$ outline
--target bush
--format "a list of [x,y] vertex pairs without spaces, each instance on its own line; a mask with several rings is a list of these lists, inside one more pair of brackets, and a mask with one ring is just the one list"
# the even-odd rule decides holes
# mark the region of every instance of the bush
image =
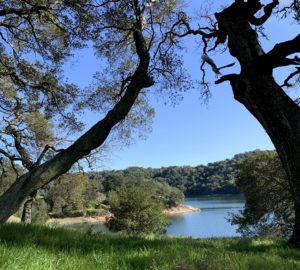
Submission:
[[110,212],[104,209],[88,209],[86,213],[86,216],[89,217],[99,217],[108,215]]
[[238,214],[233,215],[231,222],[239,226],[238,231],[244,236],[263,236],[268,235],[284,237],[290,237],[294,222],[293,201],[284,170],[281,165],[279,158],[275,152],[262,152],[247,158],[241,163],[241,169],[237,184],[244,193],[246,201],[245,205],[245,209]]
[[46,203],[44,199],[42,198],[37,198],[34,202],[32,208],[32,214],[31,219],[32,217],[32,223],[37,224],[45,224],[49,217],[48,214],[48,208]]
[[108,193],[108,198],[111,209],[110,210],[113,216],[107,223],[108,228],[112,231],[122,231],[135,234],[142,233],[162,233],[164,230],[167,223],[166,218],[163,213],[163,204],[152,197],[151,191],[138,187],[124,187],[124,186]]

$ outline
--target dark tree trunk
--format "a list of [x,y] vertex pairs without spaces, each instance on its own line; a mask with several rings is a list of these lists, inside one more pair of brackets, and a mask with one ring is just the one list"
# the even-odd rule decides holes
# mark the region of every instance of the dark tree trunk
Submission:
[[237,1],[233,5],[216,15],[220,27],[227,36],[230,53],[237,58],[241,66],[241,73],[238,75],[233,75],[229,79],[233,89],[235,99],[242,103],[261,124],[269,135],[277,151],[287,175],[290,189],[295,205],[295,222],[293,234],[290,240],[293,244],[300,246],[300,108],[295,103],[282,89],[276,82],[272,74],[272,69],[268,68],[267,64],[259,61],[265,54],[258,41],[257,34],[251,27],[247,19],[247,14],[243,12],[245,4],[241,1]]

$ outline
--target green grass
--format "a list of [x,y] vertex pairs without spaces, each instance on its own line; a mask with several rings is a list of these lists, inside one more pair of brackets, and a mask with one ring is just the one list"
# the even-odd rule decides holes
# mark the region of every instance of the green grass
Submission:
[[88,270],[97,269],[101,270],[112,269],[126,270],[131,269],[143,269],[148,270],[153,269],[162,270],[166,269],[179,270],[251,269],[255,270],[278,269],[300,269],[300,250],[290,248],[286,242],[276,239],[242,239],[234,238],[212,239],[199,239],[167,237],[137,237],[118,235],[89,235],[83,232],[38,226],[31,226],[11,223],[0,226],[0,269],[29,269],[40,270],[45,269],[49,270],[53,269]]

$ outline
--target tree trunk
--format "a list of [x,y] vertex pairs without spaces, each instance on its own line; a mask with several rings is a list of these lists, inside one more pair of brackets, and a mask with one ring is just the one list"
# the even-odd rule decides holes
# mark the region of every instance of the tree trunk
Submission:
[[48,183],[69,170],[74,163],[101,145],[105,141],[113,127],[122,120],[124,119],[130,110],[139,94],[142,89],[152,86],[154,82],[148,73],[150,58],[146,42],[141,32],[137,30],[132,33],[136,47],[136,52],[139,58],[139,63],[124,94],[118,103],[107,114],[103,119],[96,124],[69,147],[45,163],[34,168],[30,171],[18,178],[15,182],[0,198],[0,223],[4,223],[9,217],[17,211],[31,193],[46,185]]
[[21,220],[21,222],[27,224],[31,224],[32,220],[32,207],[36,197],[37,193],[37,191],[32,192],[30,195],[27,199],[24,204],[23,209]]
[[265,54],[258,41],[257,34],[251,27],[243,10],[237,0],[236,3],[215,16],[218,21],[221,28],[228,38],[228,46],[231,54],[238,59],[241,66],[241,74],[233,76],[230,80],[233,90],[235,99],[242,103],[261,124],[269,135],[277,151],[287,175],[290,190],[294,200],[295,208],[295,222],[293,234],[290,240],[293,244],[300,246],[300,108],[295,103],[282,89],[276,82],[272,74],[272,70],[260,64],[259,59]]
[[23,208],[22,216],[21,218],[21,222],[27,224],[31,224],[32,220],[32,207],[35,200],[35,196],[30,196],[25,202]]
[[300,247],[300,206],[299,201],[295,203],[295,222],[293,230],[293,233],[290,239],[290,242],[298,247]]

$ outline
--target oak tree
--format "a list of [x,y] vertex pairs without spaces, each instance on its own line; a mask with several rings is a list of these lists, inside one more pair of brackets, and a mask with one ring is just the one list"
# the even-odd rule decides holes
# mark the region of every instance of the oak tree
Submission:
[[[185,14],[178,23],[173,26],[169,34],[174,37],[185,37],[191,35],[199,35],[203,43],[203,63],[201,68],[203,72],[202,83],[205,94],[210,95],[208,84],[205,79],[205,63],[208,63],[219,77],[215,84],[219,84],[225,82],[229,82],[232,88],[235,99],[246,107],[249,112],[258,120],[268,134],[274,145],[287,175],[288,186],[293,198],[295,217],[294,227],[290,242],[300,247],[300,123],[300,109],[298,104],[285,92],[285,88],[295,85],[298,81],[300,71],[299,66],[300,62],[298,57],[293,55],[300,52],[300,34],[296,35],[293,39],[276,44],[272,49],[266,52],[262,47],[258,34],[266,22],[275,12],[284,17],[290,13],[294,13],[295,19],[299,19],[299,0],[294,0],[278,9],[279,1],[274,0],[265,5],[258,0],[235,0],[227,7],[222,7],[220,11],[215,13],[214,17],[209,17],[207,25],[201,25],[195,29],[191,26],[189,17]],[[208,55],[211,51],[215,50],[224,44],[231,55],[237,60],[240,66],[240,72],[235,74],[228,74],[221,76],[220,70]],[[295,71],[291,73],[281,85],[274,79],[273,70],[287,66],[295,66]],[[233,66],[229,64],[224,67]]]
[[[16,180],[0,198],[0,222],[5,222],[22,204],[32,194],[66,172],[80,159],[87,156],[105,142],[109,134],[120,125],[122,131],[130,131],[127,127],[136,127],[145,123],[145,119],[153,114],[153,109],[148,106],[146,89],[154,85],[157,92],[163,94],[167,93],[172,98],[179,92],[189,88],[190,81],[182,67],[182,58],[177,53],[177,49],[181,49],[180,43],[167,34],[178,19],[179,1],[175,0],[154,1],[106,0],[59,1],[49,0],[38,1],[34,0],[18,1],[0,1],[1,30],[0,39],[3,56],[1,79],[3,83],[1,89],[3,97],[1,101],[4,127],[1,155],[15,164],[20,162],[26,169],[25,173],[18,176]],[[94,84],[84,91],[64,82],[59,68],[63,61],[70,56],[73,48],[81,48],[87,40],[93,42],[97,57],[105,60],[106,67],[95,75]],[[52,137],[50,124],[60,119],[58,126],[78,128],[77,122],[71,112],[75,107],[78,111],[87,106],[105,116],[74,142],[55,153],[55,147],[47,142],[46,138]],[[36,149],[34,140],[38,137],[43,139]],[[37,61],[33,58],[32,54],[37,55]],[[46,127],[40,128],[39,122]],[[48,153],[52,150],[53,154]]]

